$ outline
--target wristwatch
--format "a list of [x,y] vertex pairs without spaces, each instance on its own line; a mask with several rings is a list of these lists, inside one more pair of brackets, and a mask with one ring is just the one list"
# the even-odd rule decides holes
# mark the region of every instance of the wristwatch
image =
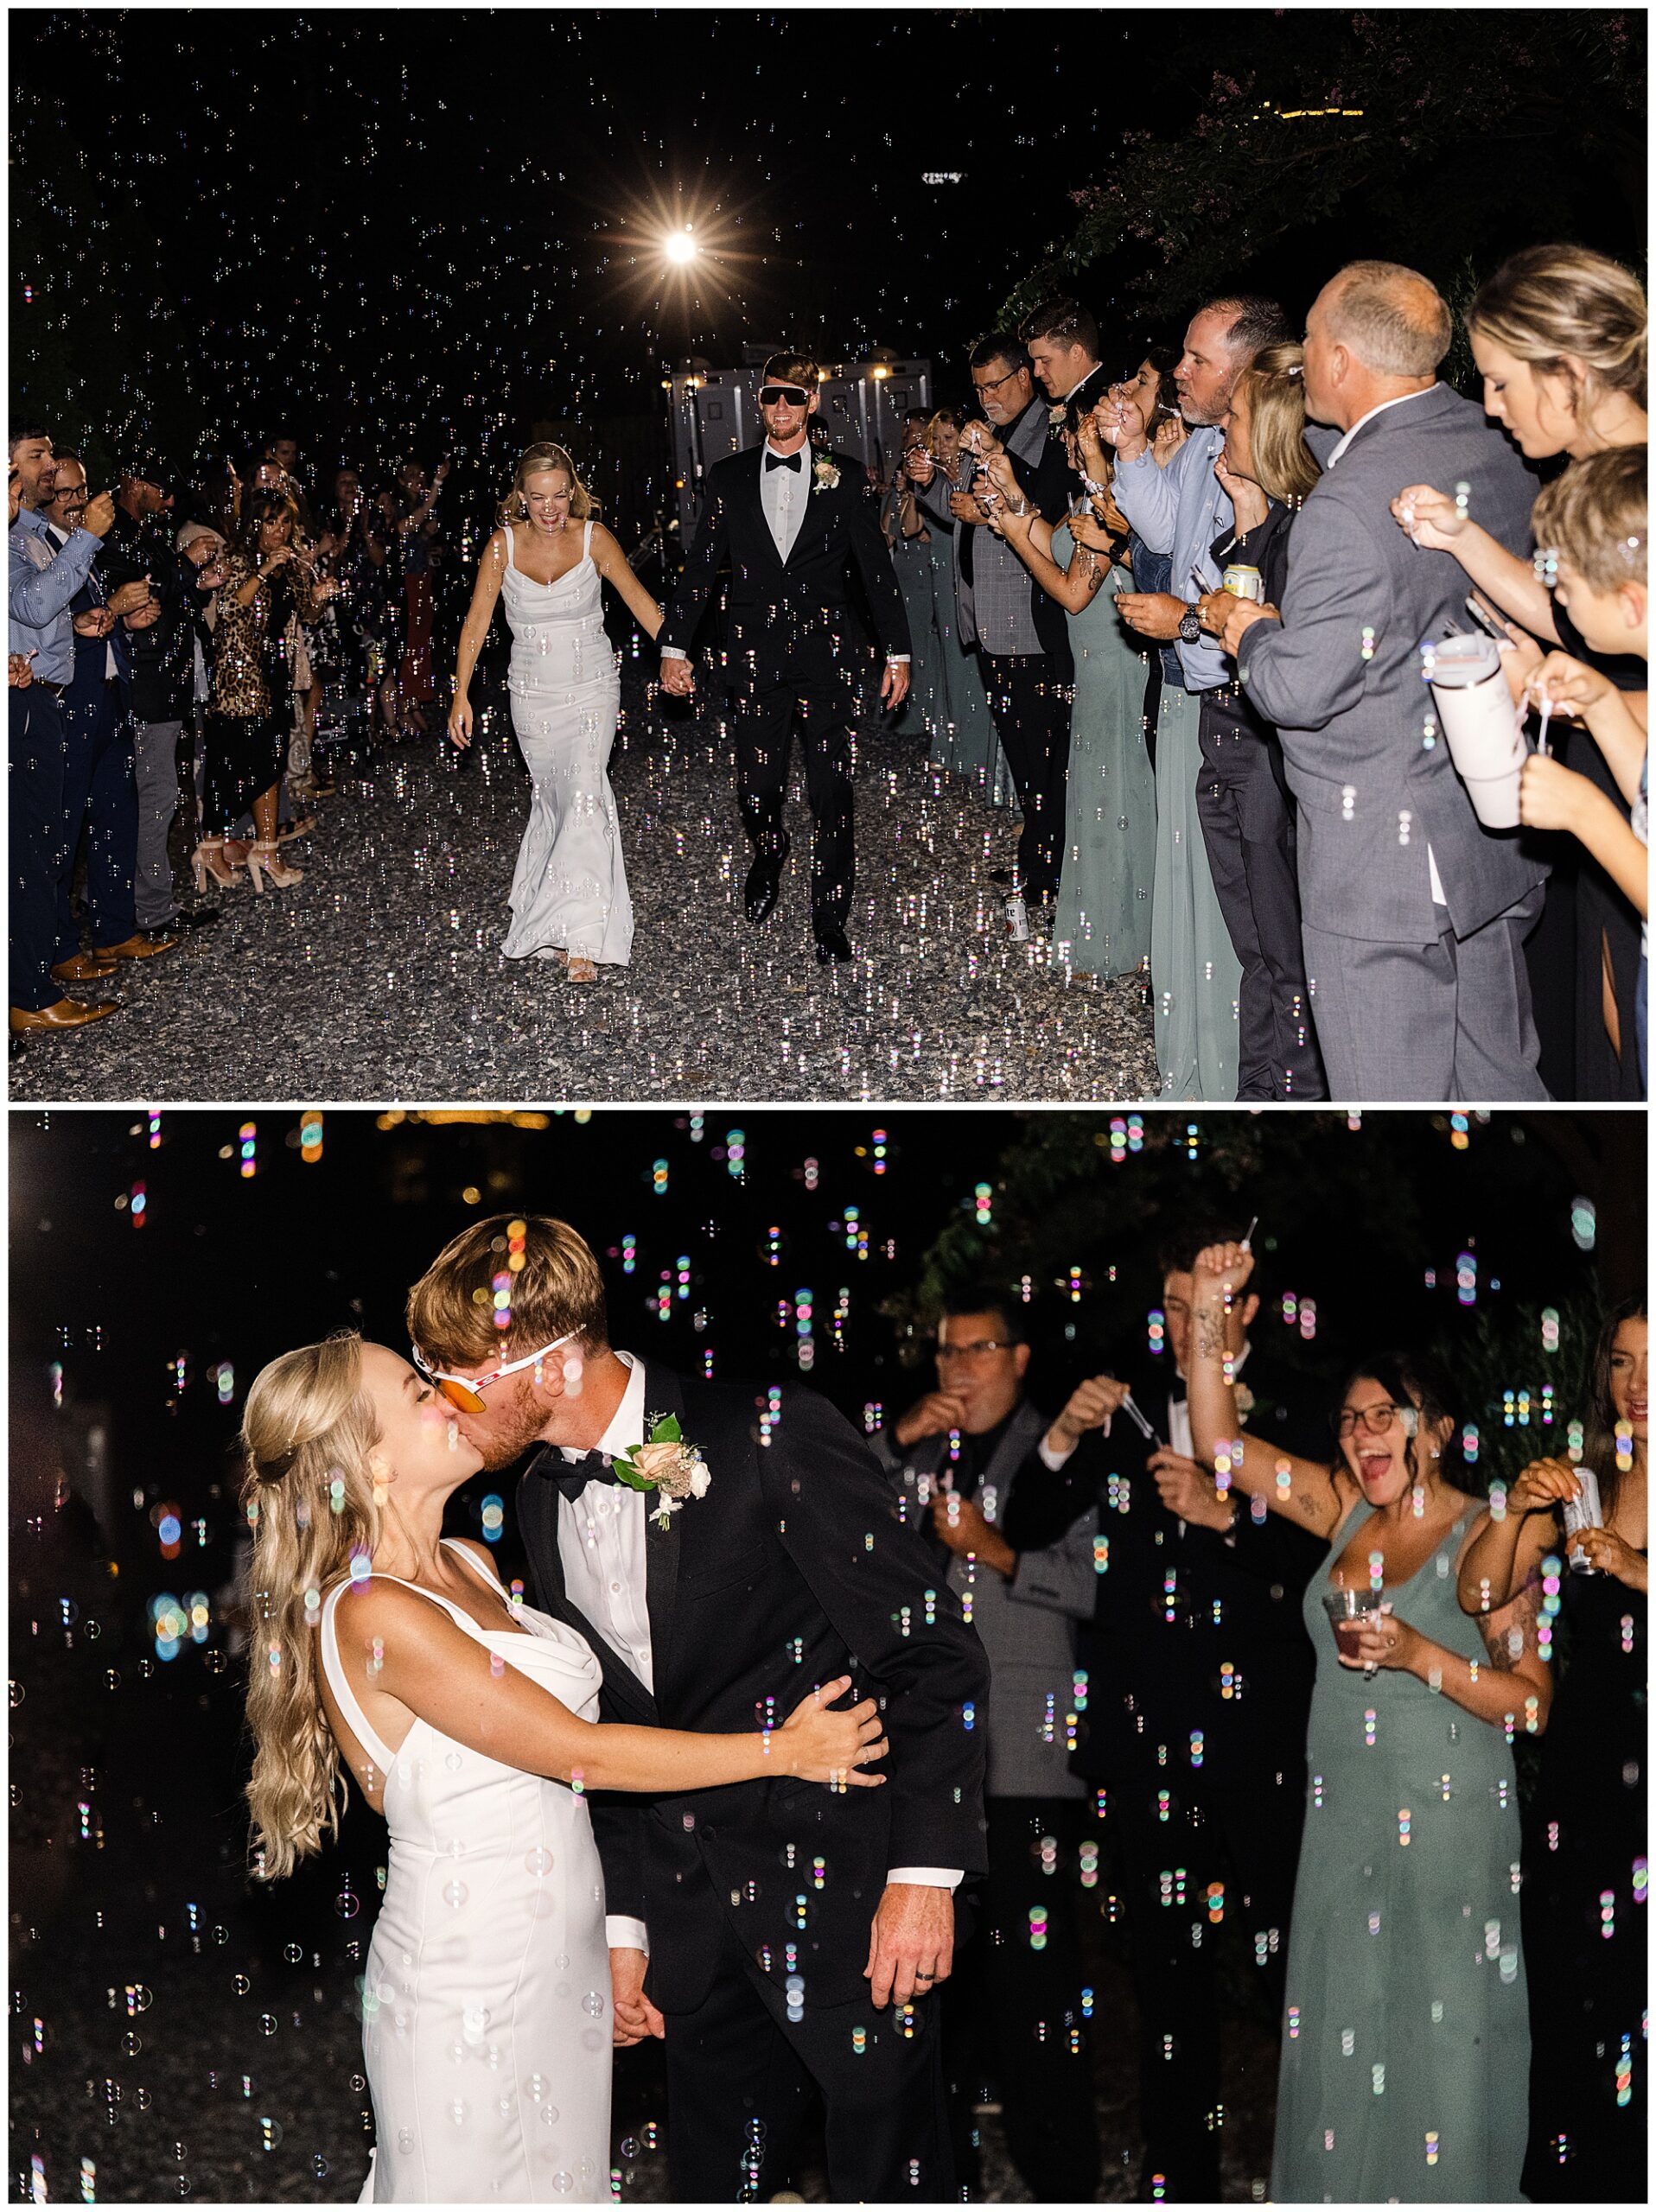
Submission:
[[1180,641],[1193,645],[1201,641],[1203,634],[1197,608],[1193,606],[1188,606],[1178,625],[1177,635]]

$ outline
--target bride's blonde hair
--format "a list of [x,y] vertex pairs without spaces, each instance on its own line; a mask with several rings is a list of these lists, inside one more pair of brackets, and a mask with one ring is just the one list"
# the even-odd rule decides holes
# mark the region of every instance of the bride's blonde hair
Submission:
[[569,474],[572,488],[569,517],[581,522],[599,513],[600,505],[581,478],[569,453],[555,442],[543,442],[532,445],[521,455],[514,472],[510,490],[499,506],[496,521],[502,528],[524,518],[526,512],[525,486],[529,476],[557,468]]
[[320,1696],[318,1640],[322,1599],[358,1555],[371,1556],[379,1540],[380,1517],[372,1460],[380,1434],[373,1408],[361,1388],[360,1336],[347,1332],[283,1355],[262,1370],[248,1392],[241,1432],[245,1468],[239,1497],[254,1540],[248,1587],[251,1623],[246,1713],[255,1753],[247,1789],[254,1871],[265,1879],[286,1875],[336,1833],[346,1777]]

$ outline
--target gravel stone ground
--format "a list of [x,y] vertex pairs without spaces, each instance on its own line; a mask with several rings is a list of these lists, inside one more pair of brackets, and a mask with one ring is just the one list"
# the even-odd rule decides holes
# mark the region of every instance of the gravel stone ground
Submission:
[[220,921],[160,959],[122,970],[123,1012],[84,1031],[29,1041],[10,1065],[13,1101],[883,1100],[1143,1102],[1158,1092],[1149,1009],[1139,982],[1070,974],[1045,943],[1012,944],[988,870],[1010,864],[1018,817],[927,767],[918,743],[868,729],[858,741],[854,963],[825,970],[816,963],[808,921],[809,817],[797,768],[787,814],[794,841],[777,913],[757,931],[741,909],[748,851],[736,817],[729,751],[713,715],[670,721],[630,672],[612,772],[637,924],[632,965],[586,988],[566,986],[555,963],[501,959],[506,892],[529,797],[498,684],[487,688],[474,753],[462,760],[435,736],[394,747],[356,739],[337,747],[339,794],[324,803],[317,831],[286,849],[307,877],[302,887],[256,898],[245,883],[223,898]]

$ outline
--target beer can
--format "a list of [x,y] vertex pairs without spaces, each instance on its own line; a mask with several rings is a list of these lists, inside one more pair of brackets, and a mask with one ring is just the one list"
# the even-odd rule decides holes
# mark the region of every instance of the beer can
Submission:
[[1582,1554],[1569,1549],[1570,1541],[1586,1529],[1603,1527],[1602,1503],[1596,1475],[1591,1468],[1579,1464],[1573,1470],[1581,1486],[1581,1497],[1564,1501],[1562,1513],[1569,1565],[1575,1573],[1594,1573],[1599,1572]]
[[1022,894],[1016,893],[1005,901],[1005,916],[1008,936],[1015,942],[1027,942],[1030,935],[1026,901]]
[[1226,593],[1242,599],[1262,603],[1264,599],[1263,582],[1260,570],[1257,567],[1245,564],[1232,564],[1224,569],[1222,576],[1222,589]]

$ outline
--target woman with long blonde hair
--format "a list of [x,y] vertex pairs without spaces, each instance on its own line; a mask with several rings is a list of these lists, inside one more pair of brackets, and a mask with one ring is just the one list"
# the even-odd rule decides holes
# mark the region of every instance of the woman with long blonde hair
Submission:
[[600,966],[627,964],[634,921],[608,767],[618,724],[620,692],[616,660],[604,632],[601,584],[608,581],[652,640],[659,633],[663,612],[635,577],[617,540],[596,518],[596,506],[566,450],[543,442],[524,452],[480,563],[474,597],[462,632],[448,734],[462,749],[472,742],[469,683],[502,592],[513,644],[508,682],[513,728],[532,782],[532,806],[509,896],[512,919],[501,947],[507,958],[538,957],[557,961],[571,983],[595,983]]
[[[1609,448],[1647,445],[1647,299],[1638,276],[1615,260],[1576,245],[1541,245],[1513,254],[1479,290],[1467,314],[1468,334],[1484,386],[1484,406],[1532,463],[1565,454],[1571,466]],[[1641,941],[1639,916],[1602,868],[1589,855],[1558,853],[1548,889],[1547,912],[1528,946],[1545,1069],[1551,1056],[1563,1065],[1573,1045],[1575,1096],[1638,1100],[1645,1093],[1634,1039]],[[1455,499],[1452,487],[1406,486],[1392,503],[1394,518],[1420,548],[1449,552],[1494,607],[1517,651],[1506,658],[1510,682],[1521,688],[1540,664],[1537,639],[1562,648],[1629,694],[1646,694],[1648,673],[1642,658],[1595,652],[1529,560],[1508,552]],[[1566,729],[1556,750],[1615,804],[1626,807],[1595,747]]]
[[601,1664],[576,1628],[506,1594],[481,1546],[441,1535],[446,1501],[482,1465],[447,1400],[392,1351],[347,1333],[286,1354],[261,1371],[246,1399],[242,1500],[253,1537],[247,1716],[255,1749],[249,1789],[254,1871],[267,1880],[286,1875],[334,1834],[348,1776],[391,1829],[387,1879],[362,1982],[365,2052],[379,2139],[366,2193],[375,2201],[608,2201],[611,2027],[603,1878],[584,1792],[590,1789],[678,1794],[773,1776],[867,1787],[885,1747],[872,1700],[831,1711],[850,1677],[822,1685],[775,1730],[717,1735],[597,1723]]

